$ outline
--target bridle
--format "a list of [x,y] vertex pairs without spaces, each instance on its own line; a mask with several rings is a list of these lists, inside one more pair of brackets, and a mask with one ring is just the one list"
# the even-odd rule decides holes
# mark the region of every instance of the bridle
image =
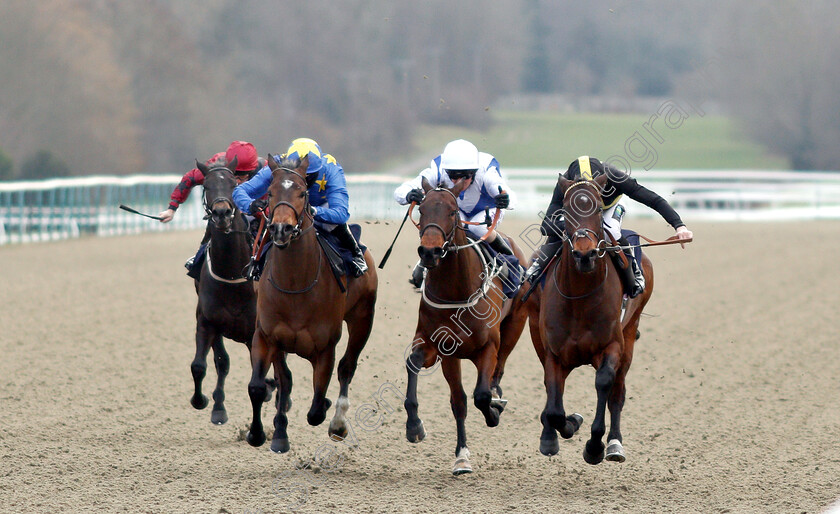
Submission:
[[[426,231],[430,228],[434,228],[440,231],[444,237],[444,243],[442,246],[442,253],[441,258],[444,258],[450,250],[455,250],[459,249],[453,242],[457,229],[460,228],[464,230],[457,221],[454,223],[452,229],[447,232],[443,227],[436,223],[428,223],[421,227],[420,224],[412,219],[412,223],[418,228],[420,238],[422,238]],[[457,216],[457,197],[449,189],[439,187],[432,190],[433,191],[444,191],[452,197],[456,205],[456,209],[449,214],[452,215]]]
[[[217,197],[210,202],[207,201],[206,190],[205,186],[205,194],[202,196],[203,206],[205,213],[204,220],[210,220],[217,226],[223,221],[231,222],[237,213],[237,208],[233,201],[229,197],[223,196]],[[217,217],[212,210],[216,205],[223,202],[227,203],[230,208],[230,214],[221,217]],[[207,174],[214,171],[221,171],[226,172],[235,179],[235,175],[227,166],[218,165],[208,170]],[[231,233],[230,228],[224,233]]]
[[[597,250],[596,258],[600,259],[604,257],[608,248],[608,244],[604,234],[603,224],[599,220],[600,230],[600,234],[589,228],[579,228],[570,235],[566,234],[564,229],[563,238],[564,242],[569,244],[569,251],[573,251],[575,242],[579,239],[586,238],[595,243]],[[571,185],[564,194],[563,201],[564,206],[569,205],[566,198],[572,189],[579,186],[588,186],[595,190],[597,197],[600,198],[600,192],[596,184],[590,181],[578,181]]]
[[303,181],[304,193],[305,200],[304,205],[300,212],[289,202],[283,200],[279,201],[272,206],[271,212],[275,212],[278,207],[284,205],[289,207],[294,213],[297,221],[292,230],[290,240],[295,240],[310,230],[314,228],[314,223],[311,223],[308,228],[302,229],[303,220],[308,218],[314,222],[314,218],[310,213],[309,206],[310,208],[309,193],[306,178],[295,170],[287,167],[279,167],[278,169],[294,175]]

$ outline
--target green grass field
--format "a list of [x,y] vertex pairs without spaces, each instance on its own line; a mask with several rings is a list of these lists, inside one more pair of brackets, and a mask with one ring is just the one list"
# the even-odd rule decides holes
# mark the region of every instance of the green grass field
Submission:
[[[789,164],[786,158],[771,154],[767,149],[751,141],[739,131],[732,121],[725,117],[708,115],[701,117],[692,111],[677,129],[668,129],[660,118],[651,125],[663,138],[661,144],[642,127],[650,119],[649,115],[625,114],[570,114],[531,112],[498,111],[492,114],[494,124],[486,131],[467,130],[455,127],[425,126],[418,131],[413,147],[428,150],[428,160],[440,152],[448,141],[457,138],[472,140],[481,150],[495,155],[503,167],[539,167],[564,168],[576,157],[586,154],[603,159],[616,155],[627,157],[624,143],[638,132],[648,141],[650,151],[656,153],[656,162],[650,169],[788,169]],[[637,142],[631,147],[641,156],[643,143]],[[630,161],[635,170],[644,164]]]

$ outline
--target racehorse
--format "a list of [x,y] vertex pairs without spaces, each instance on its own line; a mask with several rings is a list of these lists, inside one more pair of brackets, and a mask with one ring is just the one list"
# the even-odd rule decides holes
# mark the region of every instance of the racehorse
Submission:
[[196,312],[196,354],[191,366],[195,389],[190,403],[197,409],[204,409],[208,404],[208,398],[200,392],[207,367],[206,358],[212,346],[214,359],[218,379],[213,395],[214,403],[210,420],[215,424],[224,424],[228,419],[224,404],[224,382],[229,370],[229,358],[223,343],[223,336],[250,346],[255,324],[256,312],[255,292],[253,286],[242,275],[242,270],[249,261],[251,243],[248,223],[233,203],[232,192],[236,184],[233,172],[237,163],[235,158],[231,163],[209,166],[197,161],[197,167],[205,177],[203,201],[208,223],[209,241],[200,277],[196,282],[198,301]]
[[261,419],[261,405],[267,389],[265,377],[268,368],[273,362],[278,386],[277,414],[274,419],[275,430],[271,444],[271,451],[282,453],[290,449],[287,431],[287,414],[292,386],[292,376],[286,365],[286,354],[294,353],[310,361],[313,367],[314,396],[306,419],[313,426],[321,425],[332,402],[325,397],[334,367],[336,346],[342,334],[342,322],[346,322],[349,334],[345,353],[338,366],[339,394],[334,417],[330,423],[328,433],[333,439],[343,439],[348,433],[346,414],[349,408],[348,389],[356,369],[359,357],[371,333],[377,289],[377,277],[369,250],[365,255],[369,270],[359,278],[341,278],[345,293],[333,277],[328,260],[317,238],[307,190],[311,185],[307,179],[308,155],[302,159],[284,159],[279,165],[270,154],[268,160],[273,176],[269,189],[270,221],[268,229],[271,244],[264,270],[258,285],[257,320],[251,348],[252,375],[248,389],[253,409],[253,419],[246,439],[253,447],[262,445],[266,438]]
[[549,456],[559,452],[558,431],[563,438],[571,438],[584,420],[578,413],[566,416],[563,403],[565,380],[574,368],[588,364],[596,369],[597,408],[583,456],[587,463],[598,464],[604,459],[605,410],[608,405],[611,415],[606,460],[624,463],[625,458],[620,427],[621,412],[625,399],[625,377],[631,363],[641,313],[652,294],[654,281],[651,261],[645,255],[642,261],[646,284],[645,292],[627,303],[623,321],[621,313],[623,292],[621,280],[612,260],[605,258],[607,246],[601,216],[601,193],[608,176],[603,175],[591,181],[570,181],[560,177],[561,190],[564,195],[565,214],[564,243],[560,258],[554,258],[546,270],[544,286],[535,290],[529,301],[529,321],[533,344],[543,365],[547,398],[546,406],[541,415],[543,429],[540,439],[540,452]]
[[[453,474],[458,475],[472,471],[465,429],[467,398],[461,382],[461,359],[470,359],[479,373],[474,393],[474,403],[484,416],[487,427],[497,426],[506,401],[501,399],[502,392],[499,384],[507,358],[519,339],[527,319],[526,305],[516,299],[507,301],[501,290],[501,277],[495,276],[483,265],[484,257],[472,248],[477,242],[469,242],[460,223],[456,198],[464,188],[461,182],[452,189],[441,188],[433,189],[424,181],[425,198],[420,205],[420,219],[417,225],[420,236],[419,253],[422,265],[427,271],[422,290],[418,321],[411,352],[406,361],[408,382],[405,406],[407,414],[406,435],[409,442],[418,443],[427,435],[418,414],[417,383],[421,367],[430,368],[439,362],[451,392],[450,401],[457,428],[457,439]],[[521,263],[525,257],[511,238],[506,239]]]

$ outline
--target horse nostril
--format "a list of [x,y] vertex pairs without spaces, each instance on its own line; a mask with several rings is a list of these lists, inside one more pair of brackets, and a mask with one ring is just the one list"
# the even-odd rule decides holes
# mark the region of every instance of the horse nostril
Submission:
[[579,260],[583,257],[582,253],[581,252],[577,250],[573,250],[572,253],[574,259]]
[[593,249],[588,252],[587,257],[588,259],[592,259],[592,260],[596,259],[597,255],[597,250]]
[[443,253],[443,249],[439,247],[436,247],[432,250],[434,258],[436,258],[436,259],[441,257]]

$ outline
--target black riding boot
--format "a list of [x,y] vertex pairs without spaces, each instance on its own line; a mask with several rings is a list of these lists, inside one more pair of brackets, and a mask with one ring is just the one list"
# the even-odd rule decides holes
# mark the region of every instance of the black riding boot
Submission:
[[532,283],[542,275],[543,268],[562,247],[563,240],[550,238],[541,246],[535,257],[534,261],[526,273],[527,280]]
[[499,234],[497,234],[494,240],[488,244],[489,246],[498,253],[508,255],[514,255],[512,250],[505,239]]
[[360,277],[367,271],[368,267],[361,249],[352,234],[347,224],[342,224],[333,229],[331,233],[337,237],[342,246],[352,251],[353,257],[352,273],[354,277]]
[[[623,250],[629,264],[626,269],[621,269],[619,263],[620,259],[616,257],[616,263],[620,271],[624,276],[624,282],[627,286],[625,289],[629,298],[634,298],[642,293],[645,287],[645,280],[641,270],[633,254],[632,249],[627,248]],[[631,245],[623,235],[618,241],[620,245],[626,247]]]

